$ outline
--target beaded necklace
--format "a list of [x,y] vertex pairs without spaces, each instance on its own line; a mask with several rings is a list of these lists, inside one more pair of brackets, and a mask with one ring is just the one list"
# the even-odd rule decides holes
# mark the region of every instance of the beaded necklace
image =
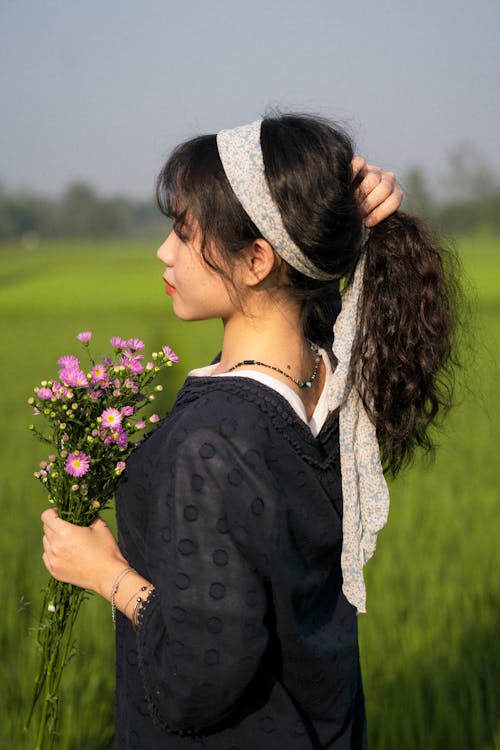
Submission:
[[317,349],[311,347],[316,354],[313,371],[310,378],[307,380],[302,381],[295,378],[290,375],[285,371],[275,366],[255,360],[243,360],[230,367],[226,372],[230,372],[241,366],[256,365],[270,369],[281,374],[290,380],[300,388],[305,388],[303,387],[312,388],[313,383],[316,378],[321,360],[321,356]]

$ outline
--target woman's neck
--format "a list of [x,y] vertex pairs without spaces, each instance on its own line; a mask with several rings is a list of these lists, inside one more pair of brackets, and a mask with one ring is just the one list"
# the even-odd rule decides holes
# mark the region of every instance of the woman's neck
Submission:
[[246,305],[244,311],[238,311],[228,320],[224,322],[224,334],[220,366],[220,371],[225,370],[244,359],[255,359],[279,366],[283,369],[293,365],[300,365],[305,354],[309,357],[309,345],[303,335],[299,309],[293,305],[284,306],[277,303],[273,305],[268,305],[263,309],[251,309]]
[[245,365],[245,369],[251,369],[265,373],[288,385],[300,396],[309,415],[313,412],[324,383],[324,367],[320,366],[311,388],[300,388],[289,379],[293,378],[300,381],[309,380],[314,370],[316,355],[304,337],[299,306],[295,304],[283,305],[277,303],[259,308],[256,304],[251,311],[246,305],[244,312],[239,311],[224,323],[224,337],[220,361],[213,374],[228,372],[231,367],[245,360],[254,360],[278,368],[287,374],[287,376],[256,364]]

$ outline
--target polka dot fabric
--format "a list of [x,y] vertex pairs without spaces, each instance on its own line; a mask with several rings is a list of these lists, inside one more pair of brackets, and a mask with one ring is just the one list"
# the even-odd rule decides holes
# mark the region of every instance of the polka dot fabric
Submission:
[[117,622],[116,748],[206,748],[210,750],[308,750],[312,748],[364,748],[364,709],[359,667],[355,608],[343,597],[340,565],[342,504],[338,444],[338,418],[332,414],[316,439],[281,395],[250,378],[188,378],[168,418],[130,457],[116,497],[120,547],[132,566],[154,583],[156,589],[142,608],[137,635],[122,615]]

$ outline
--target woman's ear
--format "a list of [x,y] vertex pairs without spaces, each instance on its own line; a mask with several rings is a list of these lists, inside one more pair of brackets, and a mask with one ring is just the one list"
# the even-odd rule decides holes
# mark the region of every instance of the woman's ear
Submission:
[[269,242],[261,237],[252,242],[244,252],[244,265],[242,273],[243,275],[242,282],[249,286],[255,286],[266,280],[274,269],[280,265],[281,259],[277,256]]

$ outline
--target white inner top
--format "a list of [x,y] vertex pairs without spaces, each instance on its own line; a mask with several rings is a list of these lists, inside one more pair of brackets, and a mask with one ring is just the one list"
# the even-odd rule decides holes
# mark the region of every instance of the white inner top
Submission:
[[317,436],[326,420],[328,413],[328,405],[327,401],[328,383],[333,373],[328,355],[324,349],[318,349],[325,366],[325,381],[322,391],[310,420],[308,421],[304,404],[296,392],[290,387],[276,378],[263,372],[243,368],[227,373],[219,373],[212,375],[213,371],[218,365],[217,363],[189,371],[189,376],[236,377],[242,377],[251,378],[273,389],[285,398],[302,421],[308,425],[313,436]]

